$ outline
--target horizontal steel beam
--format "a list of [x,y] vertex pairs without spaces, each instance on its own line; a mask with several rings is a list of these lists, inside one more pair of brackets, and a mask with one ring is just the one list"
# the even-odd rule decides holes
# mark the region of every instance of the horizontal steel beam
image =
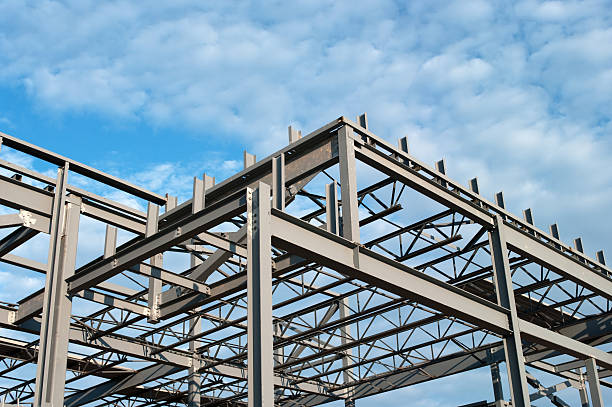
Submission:
[[153,235],[145,238],[122,250],[118,251],[115,255],[101,260],[79,271],[69,279],[69,293],[75,293],[95,285],[149,258],[185,241],[223,222],[244,211],[246,206],[246,199],[244,194],[240,194],[225,202],[209,208],[190,216],[169,228],[164,229]]
[[510,332],[507,310],[467,292],[424,274],[400,263],[396,262],[367,249],[277,210],[272,209],[272,237],[273,245],[340,272],[351,277],[356,278],[405,298],[411,299],[449,315],[457,317],[502,335]]
[[165,204],[166,200],[163,196],[153,193],[119,178],[103,172],[74,160],[67,158],[4,133],[0,132],[0,136],[2,144],[14,149],[59,166],[64,166],[65,162],[69,164],[70,171],[74,172],[118,189],[157,204]]
[[[395,262],[334,235],[273,209],[272,214],[272,239],[274,245],[308,259],[406,298],[411,299],[450,315],[475,324],[481,328],[501,334],[509,331],[507,313],[504,309],[445,283],[439,281],[399,263]],[[571,355],[585,359],[594,358],[601,367],[612,368],[612,355],[524,320],[519,320],[520,330],[525,340],[545,345]]]
[[612,280],[605,276],[592,270],[579,261],[568,256],[560,253],[552,247],[546,245],[529,234],[504,223],[505,234],[509,248],[515,252],[565,277],[608,299],[612,299]]

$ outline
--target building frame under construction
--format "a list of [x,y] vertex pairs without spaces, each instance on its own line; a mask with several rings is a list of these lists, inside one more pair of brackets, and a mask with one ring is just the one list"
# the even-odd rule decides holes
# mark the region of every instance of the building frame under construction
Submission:
[[[218,184],[208,175],[194,178],[192,197],[179,204],[174,196],[158,194],[78,162],[0,132],[2,150],[15,151],[57,170],[56,177],[0,159],[0,261],[15,272],[44,274],[45,286],[15,303],[0,302],[0,401],[6,405],[63,406],[313,406],[333,402],[353,406],[366,397],[471,370],[490,367],[493,398],[469,405],[522,407],[545,397],[554,406],[568,406],[561,391],[572,387],[584,406],[603,406],[601,386],[611,387],[612,355],[608,352],[612,334],[612,278],[602,250],[592,258],[585,254],[579,238],[570,246],[561,241],[556,224],[547,232],[536,227],[530,208],[520,218],[506,210],[501,192],[491,202],[480,195],[476,178],[466,188],[446,175],[444,160],[428,166],[411,155],[405,137],[395,147],[369,131],[365,113],[353,121],[342,116],[305,136],[290,126],[288,146],[261,160],[244,151],[244,170]],[[97,225],[103,233],[78,236],[84,221]],[[79,258],[82,245],[99,247],[99,253],[87,259]],[[542,385],[542,374],[559,377],[558,385]],[[49,242],[45,263],[40,249]]]

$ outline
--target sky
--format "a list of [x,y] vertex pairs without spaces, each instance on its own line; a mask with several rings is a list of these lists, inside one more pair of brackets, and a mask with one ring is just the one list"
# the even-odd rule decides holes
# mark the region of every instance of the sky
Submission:
[[[352,118],[367,111],[371,131],[390,142],[407,135],[412,155],[429,164],[444,157],[449,176],[463,183],[477,175],[482,195],[491,200],[494,193],[503,190],[507,207],[517,215],[530,206],[537,226],[546,231],[552,222],[558,222],[562,240],[569,244],[581,235],[587,255],[603,249],[612,256],[610,209],[612,202],[612,134],[612,2],[606,1],[388,1],[207,2],[180,0],[169,2],[0,0],[0,130],[159,192],[188,197],[192,176],[206,172],[221,180],[241,169],[243,148],[262,158],[287,144],[287,125],[299,128],[305,134],[342,115]],[[385,405],[401,405],[407,396],[420,400],[417,389],[384,395]],[[440,389],[438,398],[422,405],[450,406],[455,400]]]

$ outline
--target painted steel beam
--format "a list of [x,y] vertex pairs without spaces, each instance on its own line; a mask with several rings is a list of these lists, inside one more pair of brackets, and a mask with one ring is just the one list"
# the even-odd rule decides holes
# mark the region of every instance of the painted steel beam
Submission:
[[512,333],[503,338],[504,349],[510,389],[513,405],[520,407],[530,407],[530,399],[522,347],[519,325],[519,320],[512,283],[512,277],[510,268],[502,218],[498,214],[495,219],[496,227],[489,232],[489,245],[491,252],[495,286],[498,304],[505,308],[510,310],[510,321]]
[[19,210],[23,209],[32,212],[49,217],[52,211],[54,194],[50,192],[10,178],[0,174],[0,191],[3,191],[0,195],[0,204]]
[[13,250],[26,242],[35,236],[39,233],[37,230],[30,228],[21,226],[0,240],[0,257],[4,256],[9,253]]
[[69,293],[75,293],[93,286],[143,261],[209,229],[238,214],[244,212],[246,201],[244,194],[239,194],[226,202],[188,217],[169,228],[163,229],[155,234],[139,241],[124,250],[120,250],[113,256],[99,261],[82,270],[69,279]]
[[449,208],[454,210],[484,226],[492,227],[493,223],[492,216],[469,200],[461,197],[447,188],[415,171],[391,157],[356,139],[356,145],[355,154],[358,159],[389,176],[394,178]]
[[43,314],[37,368],[34,407],[61,406],[64,398],[65,375],[62,373],[66,370],[72,300],[67,294],[67,284],[65,279],[71,276],[75,269],[78,238],[80,207],[80,198],[72,197],[67,201],[64,195],[68,168],[67,164],[62,168],[58,169],[58,180],[55,196],[49,250],[49,270],[46,277],[45,292],[43,302]]
[[[336,163],[338,159],[338,150],[337,143],[332,140],[334,132],[341,122],[341,117],[314,131],[288,146],[261,160],[211,188],[207,192],[206,196],[207,206],[214,204],[242,191],[247,187],[254,189],[260,181],[272,186],[272,160],[281,154],[285,154],[285,184],[290,194],[294,195],[302,187],[297,184],[305,180],[309,181],[312,176]],[[192,200],[189,199],[171,211],[160,216],[160,220],[171,224],[178,220],[183,218],[191,213]]]
[[[355,245],[337,236],[273,209],[272,214],[272,239],[273,245],[336,270],[351,277],[359,279],[403,297],[411,299],[445,313],[505,336],[511,332],[508,319],[508,310],[466,292],[371,251]],[[611,368],[612,356],[602,351],[528,322],[518,319],[518,327],[523,339],[542,344],[580,358],[595,357],[598,363],[607,368]]]
[[70,171],[77,173],[128,193],[158,204],[164,204],[166,200],[165,197],[146,190],[119,178],[103,172],[91,167],[47,150],[6,134],[0,132],[0,136],[4,145],[56,165],[63,166],[67,162],[70,166]]
[[405,298],[409,298],[438,310],[448,315],[454,316],[500,334],[507,334],[511,332],[508,322],[508,310],[484,300],[476,296],[396,262],[314,226],[273,209],[272,214],[272,241],[275,246],[340,272],[351,277],[359,279]]
[[65,398],[63,405],[67,407],[77,407],[100,399],[114,393],[120,393],[126,389],[150,382],[180,372],[184,368],[168,365],[154,365],[143,369],[124,378],[119,380],[110,380],[98,385],[92,387],[84,391],[78,392]]
[[0,257],[0,261],[9,264],[27,269],[41,273],[46,273],[48,268],[46,264],[33,260],[25,258],[9,253],[4,255],[5,256]]
[[529,234],[518,230],[504,223],[505,234],[508,246],[515,252],[571,280],[608,299],[612,299],[612,280],[590,269],[580,262],[560,253],[552,247],[543,244],[538,240]]
[[[51,214],[53,199],[53,193],[7,177],[0,175],[0,191],[4,191],[0,196],[0,204],[19,210],[24,210],[49,218]],[[105,198],[95,196],[95,199],[102,201],[105,205],[86,200],[82,202],[81,214],[108,223],[137,234],[144,234],[145,225],[143,220],[135,216],[136,211],[123,205],[116,203]],[[83,191],[79,190],[78,196],[93,195]],[[39,221],[47,226],[49,223],[49,219]],[[129,212],[123,213],[118,209],[112,209],[113,206]],[[48,228],[42,232],[48,233]]]
[[598,370],[596,362],[594,358],[590,358],[586,360],[586,369],[589,387],[591,397],[591,401],[594,407],[603,407],[604,405],[601,391],[599,383],[599,379]]
[[338,130],[338,151],[340,170],[341,196],[342,202],[342,236],[349,241],[360,242],[359,217],[356,175],[355,151],[352,127],[344,126]]
[[260,182],[255,192],[247,188],[247,239],[248,251],[247,274],[247,304],[248,324],[247,328],[248,378],[248,407],[274,407],[274,372],[272,294],[271,234],[270,211],[270,186]]

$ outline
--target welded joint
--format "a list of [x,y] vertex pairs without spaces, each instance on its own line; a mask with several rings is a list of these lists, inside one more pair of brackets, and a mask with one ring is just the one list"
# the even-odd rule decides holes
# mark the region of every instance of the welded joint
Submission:
[[24,210],[20,210],[19,213],[19,217],[22,221],[24,227],[31,227],[36,224],[37,220],[33,215],[31,212]]
[[154,295],[153,300],[151,306],[146,308],[149,310],[149,314],[147,315],[150,321],[150,322],[154,322],[158,321],[161,317],[161,293],[158,293]]

